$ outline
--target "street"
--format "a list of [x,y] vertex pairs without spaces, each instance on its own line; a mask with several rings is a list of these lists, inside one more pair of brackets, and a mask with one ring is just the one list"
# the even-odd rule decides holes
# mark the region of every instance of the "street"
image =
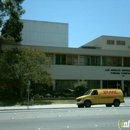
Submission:
[[109,107],[111,108],[105,107],[83,108],[75,108],[55,109],[50,109],[22,110],[1,111],[0,112],[0,130],[69,130],[67,129],[74,130],[99,130],[103,129],[108,130],[119,130],[118,126],[118,122],[120,119],[119,126],[121,123],[122,118],[126,121],[130,120],[130,112],[129,107],[122,106],[120,107]]

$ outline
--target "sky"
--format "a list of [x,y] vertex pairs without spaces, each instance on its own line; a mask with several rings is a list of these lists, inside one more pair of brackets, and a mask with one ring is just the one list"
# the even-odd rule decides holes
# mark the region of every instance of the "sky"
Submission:
[[130,37],[130,0],[25,0],[22,5],[23,9],[25,9],[26,13],[20,18],[24,19],[33,20],[44,21],[53,22],[68,23],[68,33],[69,37],[68,41],[69,47],[78,47],[102,35],[129,37]]

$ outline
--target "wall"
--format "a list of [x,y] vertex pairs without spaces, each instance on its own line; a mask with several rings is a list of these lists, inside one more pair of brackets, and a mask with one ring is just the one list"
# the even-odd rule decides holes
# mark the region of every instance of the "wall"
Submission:
[[[130,43],[130,38],[128,37],[123,37],[109,36],[102,36],[102,40],[103,38],[102,43],[102,49],[115,50],[129,51],[130,51],[130,47],[129,49]],[[107,45],[107,40],[114,40],[115,41],[115,45]],[[118,45],[117,46],[116,41],[125,41],[125,45]]]
[[[90,46],[101,47],[101,49],[110,50],[119,50],[126,51],[130,51],[130,38],[128,37],[124,37],[110,36],[103,36],[105,35],[101,36],[91,41],[84,45],[82,46]],[[109,45],[107,44],[107,40],[114,40],[115,41],[115,45]],[[118,45],[117,46],[116,41],[125,41],[125,45]]]
[[39,21],[26,20],[22,20],[24,24],[24,27],[22,32],[23,38],[22,45],[28,45],[45,46],[51,46],[64,47],[68,47],[68,24],[64,23],[47,22]]
[[59,80],[66,79],[76,80],[80,79],[79,80],[83,79],[92,80],[129,80],[130,74],[130,68],[128,67],[112,67],[106,66],[108,67],[100,66],[78,66],[62,65],[52,65],[51,69],[50,70],[51,74],[52,72],[52,77],[54,77],[56,79],[61,79]]

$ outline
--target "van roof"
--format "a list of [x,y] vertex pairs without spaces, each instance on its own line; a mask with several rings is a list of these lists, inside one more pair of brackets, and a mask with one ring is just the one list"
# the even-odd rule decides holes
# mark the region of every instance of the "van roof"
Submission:
[[122,89],[116,88],[104,88],[98,89],[94,88],[96,89],[90,89],[93,90],[120,90]]

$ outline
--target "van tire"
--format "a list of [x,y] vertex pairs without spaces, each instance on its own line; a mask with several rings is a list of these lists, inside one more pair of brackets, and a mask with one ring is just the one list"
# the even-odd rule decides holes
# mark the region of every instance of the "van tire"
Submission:
[[84,102],[85,107],[91,107],[91,101],[87,100]]
[[106,104],[106,107],[112,107],[112,104]]
[[78,105],[78,108],[84,108],[84,105]]
[[119,107],[120,103],[121,102],[117,99],[113,101],[115,102],[113,103],[114,107]]

